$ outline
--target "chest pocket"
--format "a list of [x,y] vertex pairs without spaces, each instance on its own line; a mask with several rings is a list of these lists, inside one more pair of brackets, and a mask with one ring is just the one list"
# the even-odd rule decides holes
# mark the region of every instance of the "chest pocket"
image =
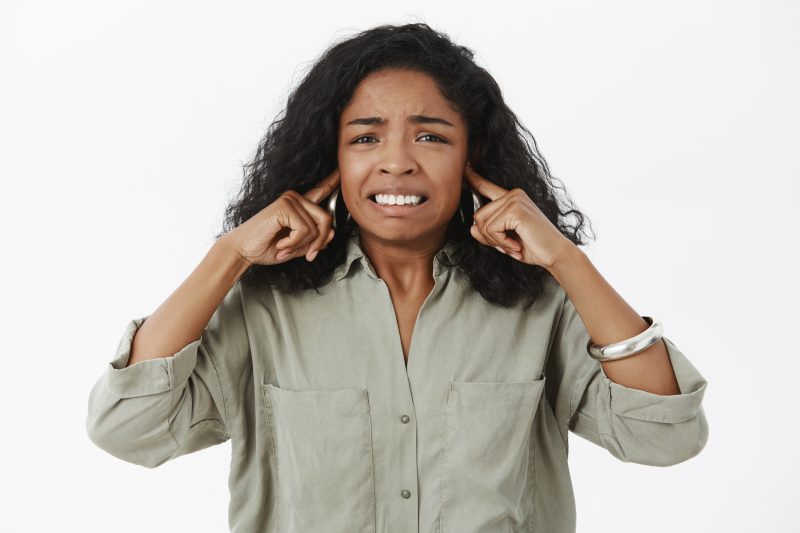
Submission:
[[532,424],[544,388],[545,376],[538,380],[515,382],[450,382],[446,406],[442,486],[442,504],[439,533],[461,533],[471,531],[527,531],[532,518],[534,501],[533,488],[534,466]]
[[276,463],[280,531],[284,533],[323,531],[334,533],[375,532],[375,492],[373,468],[371,425],[368,391],[362,388],[327,390],[294,391],[277,387],[271,384],[262,384],[263,399],[266,407]]

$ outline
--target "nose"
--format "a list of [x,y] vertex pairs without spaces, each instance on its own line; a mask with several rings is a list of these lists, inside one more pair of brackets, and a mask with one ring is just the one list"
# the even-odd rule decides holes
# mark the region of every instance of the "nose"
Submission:
[[416,162],[409,152],[404,140],[401,138],[394,141],[387,141],[384,151],[384,158],[380,165],[380,172],[383,174],[390,174],[396,176],[411,174],[415,173],[418,167]]

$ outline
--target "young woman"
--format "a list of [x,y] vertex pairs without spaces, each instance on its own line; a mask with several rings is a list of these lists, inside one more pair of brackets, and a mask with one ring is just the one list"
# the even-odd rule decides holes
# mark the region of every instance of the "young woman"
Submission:
[[224,230],[198,267],[152,315],[130,321],[110,365],[90,393],[87,429],[94,443],[120,459],[151,468],[175,458],[231,439],[229,524],[236,532],[574,532],[576,527],[575,505],[567,462],[569,430],[603,447],[620,460],[659,466],[673,465],[699,454],[708,439],[708,426],[701,404],[707,383],[654,319],[638,315],[601,276],[580,248],[584,216],[562,195],[528,132],[504,102],[495,80],[472,60],[473,52],[423,24],[376,27],[329,47],[290,96],[284,116],[272,124],[247,169],[241,192],[227,210]]

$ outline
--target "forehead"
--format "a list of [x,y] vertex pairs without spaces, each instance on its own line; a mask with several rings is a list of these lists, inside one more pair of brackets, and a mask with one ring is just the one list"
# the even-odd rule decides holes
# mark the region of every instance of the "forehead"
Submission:
[[450,102],[441,94],[434,79],[428,75],[417,71],[399,70],[387,70],[370,74],[359,83],[349,104],[342,110],[341,123],[345,124],[348,120],[364,116],[381,116],[392,122],[392,118],[401,118],[405,116],[415,114],[440,116],[448,119],[455,124],[461,124],[461,117]]

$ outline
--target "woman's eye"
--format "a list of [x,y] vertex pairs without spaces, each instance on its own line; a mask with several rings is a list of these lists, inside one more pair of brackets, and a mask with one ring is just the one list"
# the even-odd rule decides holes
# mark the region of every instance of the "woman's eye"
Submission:
[[358,142],[362,139],[373,139],[373,137],[369,136],[362,136],[358,138],[356,138],[353,142],[353,144],[366,144]]
[[440,137],[436,135],[432,134],[426,134],[421,137],[422,138],[427,137],[431,137],[438,140],[435,142],[439,142],[446,143],[446,141]]

